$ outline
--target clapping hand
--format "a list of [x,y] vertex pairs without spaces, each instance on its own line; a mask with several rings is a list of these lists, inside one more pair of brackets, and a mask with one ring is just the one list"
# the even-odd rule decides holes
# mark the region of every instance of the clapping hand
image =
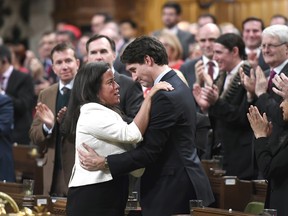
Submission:
[[268,121],[266,114],[265,112],[262,117],[257,107],[252,105],[249,107],[249,111],[247,114],[248,119],[250,123],[250,125],[254,133],[254,135],[256,138],[263,137],[267,137],[271,135],[272,131],[272,123]]
[[39,118],[47,127],[49,129],[53,128],[55,120],[55,117],[53,113],[48,106],[40,102],[39,102],[36,107],[36,116],[40,117]]
[[288,100],[288,78],[284,73],[280,73],[280,75],[275,75],[272,81],[275,84],[276,88],[274,87],[272,87],[272,90],[277,94],[281,96],[284,100]]

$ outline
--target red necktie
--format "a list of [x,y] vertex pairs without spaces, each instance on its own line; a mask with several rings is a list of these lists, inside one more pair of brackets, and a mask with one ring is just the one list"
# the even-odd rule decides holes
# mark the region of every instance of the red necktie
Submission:
[[273,70],[270,71],[270,76],[268,82],[268,92],[271,92],[272,90],[272,83],[273,85],[272,80],[276,74],[277,73]]
[[210,61],[207,63],[208,67],[208,73],[212,79],[213,81],[214,79],[213,80],[214,69],[215,63],[211,61]]

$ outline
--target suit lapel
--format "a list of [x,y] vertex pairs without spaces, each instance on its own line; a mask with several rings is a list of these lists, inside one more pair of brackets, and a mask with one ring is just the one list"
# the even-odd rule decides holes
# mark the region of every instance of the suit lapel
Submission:
[[280,73],[285,73],[283,74],[288,75],[288,62],[281,71]]
[[[282,97],[278,95],[273,91],[269,94],[280,104],[280,101],[282,101]],[[288,63],[287,63],[280,72],[279,76],[282,72],[283,73],[287,76],[288,76]],[[272,83],[272,86],[275,87],[274,83]],[[269,72],[270,75],[270,70],[268,70]]]
[[55,116],[57,115],[56,110],[56,106],[57,96],[59,88],[59,83],[52,85],[50,89],[47,91],[47,95],[49,95],[47,99],[47,106],[50,107],[51,111],[55,114]]
[[20,80],[20,78],[21,77],[17,76],[17,72],[13,69],[13,70],[10,76],[7,84],[6,91],[7,93],[11,94],[15,88],[18,84]]

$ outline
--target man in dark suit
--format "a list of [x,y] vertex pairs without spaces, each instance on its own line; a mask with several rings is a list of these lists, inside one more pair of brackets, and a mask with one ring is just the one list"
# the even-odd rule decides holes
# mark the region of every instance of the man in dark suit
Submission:
[[164,46],[156,39],[151,37],[143,36],[136,39],[126,47],[121,59],[126,64],[129,71],[136,74],[135,75],[142,85],[149,87],[161,81],[167,81],[174,87],[174,91],[168,92],[160,91],[155,94],[152,100],[150,122],[147,130],[144,136],[144,142],[140,144],[137,148],[126,153],[114,155],[109,155],[106,159],[93,152],[86,153],[82,152],[86,157],[84,163],[89,162],[93,158],[96,166],[88,167],[82,167],[89,170],[93,170],[109,168],[113,177],[122,175],[139,168],[145,167],[145,171],[141,179],[141,200],[142,214],[145,216],[154,216],[190,213],[189,200],[194,199],[202,199],[205,206],[211,204],[214,200],[209,181],[202,167],[196,151],[195,142],[196,116],[194,100],[190,90],[181,80],[173,70],[168,67],[168,58]]
[[215,24],[211,23],[208,23],[200,28],[198,34],[198,42],[203,53],[202,57],[194,60],[189,60],[182,65],[180,69],[187,81],[189,86],[192,90],[193,84],[197,81],[202,86],[204,83],[204,79],[203,75],[204,73],[208,74],[209,70],[209,62],[213,62],[212,69],[213,67],[213,72],[212,76],[214,81],[218,76],[219,74],[219,69],[218,65],[216,61],[213,61],[213,48],[214,42],[221,34],[219,27]]
[[12,64],[11,53],[8,47],[2,45],[0,48],[0,83],[2,91],[2,94],[7,94],[11,98],[13,102],[14,112],[14,128],[12,132],[12,141],[20,144],[24,144],[29,145],[30,141],[28,133],[32,120],[32,115],[34,92],[34,87],[32,79],[30,75],[15,70]]
[[11,134],[13,125],[13,104],[11,99],[6,95],[4,95],[0,94],[0,150],[1,148],[0,155],[0,181],[4,181],[13,182],[15,181],[14,164],[12,146],[13,148],[13,143],[11,138]]
[[43,194],[55,196],[67,196],[68,184],[70,179],[72,168],[74,164],[75,152],[74,136],[63,136],[60,132],[60,125],[56,118],[57,115],[62,108],[68,104],[70,94],[69,90],[73,87],[74,78],[79,67],[80,63],[76,56],[75,50],[70,45],[64,44],[58,44],[52,49],[51,54],[52,64],[53,70],[59,79],[59,82],[40,92],[38,99],[38,103],[36,107],[36,114],[30,129],[30,137],[33,143],[40,147],[40,153],[44,155],[43,159],[43,164],[44,168],[43,173],[43,186],[44,184]]
[[112,69],[114,74],[115,80],[120,86],[120,109],[124,114],[124,120],[130,123],[133,119],[138,111],[142,103],[143,99],[143,93],[142,88],[139,82],[136,82],[126,75],[120,74],[114,69],[113,64],[116,57],[115,46],[114,41],[107,36],[103,35],[94,35],[88,40],[86,44],[87,56],[88,62],[93,62],[102,61],[108,63]]
[[[255,96],[255,104],[261,113],[265,112],[267,116],[273,125],[273,130],[271,135],[269,138],[269,142],[272,147],[278,148],[279,138],[283,131],[287,130],[288,124],[287,122],[283,120],[282,114],[282,110],[279,106],[282,100],[282,98],[271,90],[273,86],[271,80],[275,74],[280,75],[278,74],[284,73],[287,77],[288,73],[288,36],[287,38],[288,31],[288,27],[284,25],[274,25],[272,26],[266,27],[262,33],[262,51],[265,62],[269,65],[270,69],[263,72],[259,66],[256,70],[256,80],[254,77],[250,77],[242,73],[242,80],[243,84],[250,93],[250,95]],[[266,78],[265,74],[269,74],[268,79]]]
[[[189,55],[189,44],[191,44],[195,41],[194,37],[191,33],[180,30],[177,26],[178,22],[180,21],[180,17],[182,12],[181,6],[179,3],[175,2],[166,2],[162,7],[162,21],[166,29],[171,32],[177,36],[182,46],[183,50],[183,60],[185,60]],[[161,31],[157,31],[152,34],[156,36],[160,33],[160,32]]]
[[[198,84],[197,88],[201,91],[196,91],[196,84],[194,87],[193,92],[196,100],[201,109],[207,111],[211,120],[212,127],[214,131],[214,146],[222,145],[220,154],[223,155],[223,169],[226,170],[226,174],[237,176],[241,179],[254,179],[256,174],[253,163],[254,159],[252,142],[253,138],[253,134],[246,116],[249,105],[247,98],[247,93],[245,89],[240,83],[240,76],[239,71],[243,64],[246,56],[244,42],[240,36],[232,33],[228,33],[220,36],[215,40],[214,47],[214,52],[213,59],[217,61],[219,65],[219,69],[226,73],[221,73],[214,86],[206,86],[202,89]],[[204,105],[202,100],[208,102],[208,106],[205,108],[206,104]]]

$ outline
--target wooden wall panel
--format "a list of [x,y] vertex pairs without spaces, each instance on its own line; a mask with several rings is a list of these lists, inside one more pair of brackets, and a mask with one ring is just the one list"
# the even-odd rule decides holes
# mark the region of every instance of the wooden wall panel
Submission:
[[[139,26],[140,34],[148,34],[155,30],[163,27],[161,19],[161,10],[162,6],[167,0],[99,0],[95,1],[87,0],[54,0],[55,7],[55,11],[53,15],[55,21],[62,20],[67,20],[79,25],[89,25],[92,15],[97,12],[101,11],[110,12],[117,21],[125,18],[131,18],[137,22]],[[174,0],[180,3],[183,9],[182,19],[194,23],[199,15],[207,12],[211,13],[217,17],[218,23],[225,22],[233,22],[241,31],[241,24],[244,19],[249,16],[256,16],[263,19],[265,24],[268,25],[272,15],[277,13],[280,14],[288,15],[288,0],[236,0],[232,1],[222,0],[216,0],[209,8],[205,9],[199,7],[197,0]]]

